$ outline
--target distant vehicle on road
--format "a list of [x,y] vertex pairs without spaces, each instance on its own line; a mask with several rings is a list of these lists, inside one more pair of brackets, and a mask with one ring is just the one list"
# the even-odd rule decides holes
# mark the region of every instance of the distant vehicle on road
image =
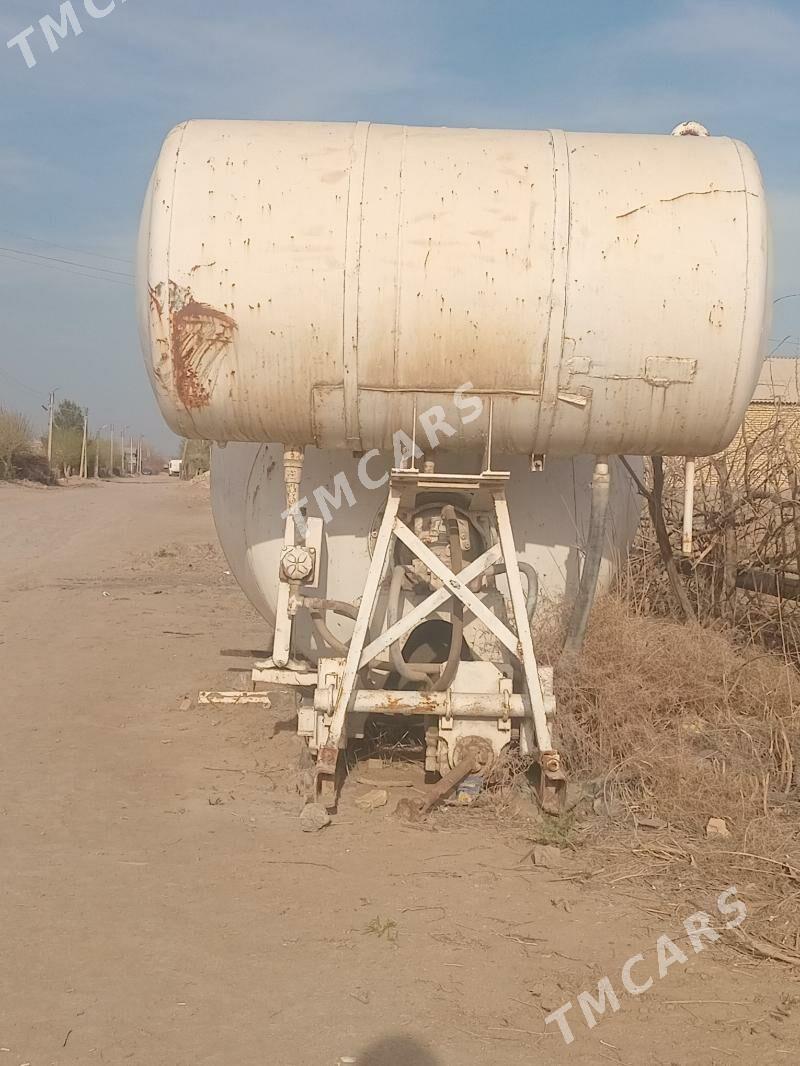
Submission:
[[170,459],[168,466],[168,472],[170,477],[177,476],[175,477],[180,477],[182,469],[182,459]]

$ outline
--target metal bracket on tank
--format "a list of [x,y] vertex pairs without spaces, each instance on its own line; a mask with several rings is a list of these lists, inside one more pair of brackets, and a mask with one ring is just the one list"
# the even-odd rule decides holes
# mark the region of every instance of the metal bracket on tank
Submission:
[[[321,802],[332,809],[336,798],[336,774],[340,750],[346,746],[348,716],[366,709],[356,686],[361,671],[454,597],[482,623],[519,663],[524,680],[524,692],[514,703],[514,718],[518,718],[520,751],[524,755],[538,753],[540,772],[540,799],[547,810],[559,809],[566,785],[558,753],[553,750],[548,715],[548,706],[536,660],[506,495],[509,472],[491,470],[491,449],[487,447],[483,474],[440,474],[412,469],[393,469],[389,492],[347,656],[325,714],[326,738],[317,751],[317,795]],[[456,574],[400,518],[401,507],[411,509],[418,494],[434,492],[438,494],[456,493],[473,497],[482,494],[490,499],[499,541]],[[438,586],[430,595],[368,644],[368,633],[382,583],[397,540],[438,579]],[[505,566],[514,631],[469,588],[476,580],[500,562]],[[389,714],[408,703],[409,692],[381,690],[371,693],[370,710]],[[443,709],[430,693],[420,693],[422,701],[428,700],[428,714],[457,714],[450,703]],[[485,698],[486,717],[492,717],[491,699]],[[510,716],[501,709],[501,718]]]

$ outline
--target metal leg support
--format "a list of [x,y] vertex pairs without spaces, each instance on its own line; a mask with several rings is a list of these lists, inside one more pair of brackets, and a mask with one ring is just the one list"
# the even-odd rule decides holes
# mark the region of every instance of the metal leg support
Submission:
[[375,607],[380,586],[388,561],[396,519],[400,503],[400,494],[396,489],[391,488],[376,544],[347,657],[341,685],[330,720],[327,744],[319,750],[317,760],[317,793],[321,803],[330,807],[334,807],[336,790],[335,781],[339,752],[346,743],[346,717],[353,694],[370,621]]

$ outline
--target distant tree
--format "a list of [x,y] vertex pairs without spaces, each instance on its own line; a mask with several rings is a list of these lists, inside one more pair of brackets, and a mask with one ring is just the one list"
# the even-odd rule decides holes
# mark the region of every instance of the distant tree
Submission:
[[64,428],[56,425],[53,437],[53,465],[59,472],[59,476],[68,477],[79,471],[83,440],[82,423],[80,429],[74,427]]
[[203,440],[184,440],[182,452],[183,464],[181,475],[181,479],[190,480],[200,474],[207,472],[210,468],[211,442]]
[[32,429],[29,420],[22,414],[0,407],[0,479],[10,478],[14,476],[15,458],[18,454],[30,449],[30,444],[32,437]]
[[54,479],[43,451],[33,439],[33,431],[30,421],[23,415],[0,407],[0,479],[26,479],[51,484]]
[[64,399],[58,405],[55,411],[53,420],[55,428],[66,431],[78,429],[82,431],[84,423],[84,411],[78,404],[73,401],[68,399]]
[[143,444],[143,470],[148,470],[153,474],[157,474],[161,472],[165,466],[166,460],[159,450],[145,441]]

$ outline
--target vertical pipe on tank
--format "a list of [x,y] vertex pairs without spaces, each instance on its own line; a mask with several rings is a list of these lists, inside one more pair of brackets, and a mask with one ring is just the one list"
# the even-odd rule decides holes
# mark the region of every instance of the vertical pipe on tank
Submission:
[[[286,500],[284,548],[288,548],[296,544],[296,529],[305,537],[306,532],[304,519],[299,507],[299,492],[304,462],[304,449],[297,446],[286,446],[284,450],[284,476]],[[296,609],[295,598],[300,585],[291,582],[283,571],[283,566],[281,562],[272,659],[275,666],[284,667],[288,665],[290,657],[293,620]]]
[[607,456],[597,456],[595,464],[592,485],[590,524],[585,559],[578,591],[564,647],[564,655],[569,656],[579,653],[583,645],[590,614],[597,588],[606,530],[610,493],[610,470]]
[[695,459],[687,457],[685,461],[685,484],[682,541],[682,550],[684,555],[691,555],[693,546],[693,518],[695,483]]

